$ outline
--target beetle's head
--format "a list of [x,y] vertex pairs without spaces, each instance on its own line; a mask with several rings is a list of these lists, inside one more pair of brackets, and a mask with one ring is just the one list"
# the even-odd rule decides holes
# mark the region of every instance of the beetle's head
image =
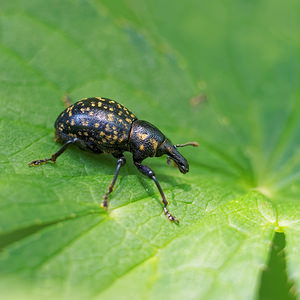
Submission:
[[188,172],[189,170],[189,165],[187,161],[179,152],[176,145],[172,145],[172,144],[167,138],[160,146],[157,150],[156,156],[160,156],[164,154],[168,155],[168,160],[171,159],[174,161],[180,172],[184,174]]
[[148,157],[159,157],[166,154],[168,158],[168,161],[173,160],[176,165],[181,173],[187,173],[189,170],[189,165],[187,161],[179,152],[177,148],[186,146],[190,145],[194,146],[198,146],[197,142],[192,142],[184,144],[174,145],[168,140],[160,130],[153,125],[148,122],[141,120],[136,120],[133,124],[129,140],[130,146],[130,150],[133,154],[134,161],[141,161]]

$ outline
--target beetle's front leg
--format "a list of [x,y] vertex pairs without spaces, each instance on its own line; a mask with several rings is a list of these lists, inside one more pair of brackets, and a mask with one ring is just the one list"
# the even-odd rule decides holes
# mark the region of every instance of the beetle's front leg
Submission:
[[171,222],[179,223],[178,219],[169,212],[167,208],[168,202],[160,185],[158,181],[155,176],[155,174],[151,169],[151,168],[138,162],[134,162],[134,163],[140,172],[147,176],[154,181],[159,191],[162,198],[164,213]]

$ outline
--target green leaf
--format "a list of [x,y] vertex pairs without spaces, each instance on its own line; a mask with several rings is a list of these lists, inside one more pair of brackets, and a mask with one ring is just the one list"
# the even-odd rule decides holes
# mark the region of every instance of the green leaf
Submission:
[[[14,296],[19,298],[138,299],[264,299],[273,286],[287,286],[285,297],[295,299],[300,290],[300,210],[299,193],[300,155],[299,52],[300,4],[294,0],[283,3],[277,0],[249,1],[148,1],[68,0],[64,1],[12,0],[0,3],[0,170],[0,287],[3,299]],[[165,158],[146,159],[146,163],[155,171],[170,204],[169,208],[180,221],[179,225],[171,224],[163,214],[159,194],[153,182],[138,172],[131,162],[131,155],[126,153],[127,163],[122,169],[106,213],[100,206],[101,199],[113,177],[116,161],[111,156],[90,154],[71,147],[55,163],[29,169],[27,162],[48,157],[60,147],[53,140],[54,120],[64,108],[62,97],[68,93],[74,101],[91,96],[103,96],[120,101],[140,118],[155,124],[175,143],[198,140],[199,148],[185,148],[181,151],[190,163],[190,172],[184,175],[166,164]],[[286,243],[282,247],[287,261],[277,263],[270,246],[278,232],[284,233]],[[265,270],[275,265],[274,269],[286,276],[265,276]]]

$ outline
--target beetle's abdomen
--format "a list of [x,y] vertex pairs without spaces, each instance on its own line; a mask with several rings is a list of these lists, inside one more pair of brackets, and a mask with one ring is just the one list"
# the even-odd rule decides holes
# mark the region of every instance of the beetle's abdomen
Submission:
[[94,98],[87,98],[79,101],[67,108],[60,114],[55,123],[56,134],[59,140],[65,140],[76,137],[80,140],[79,144],[95,152],[115,152],[128,150],[128,139],[133,121],[137,119],[135,115],[122,105],[113,100],[105,98],[96,97]]

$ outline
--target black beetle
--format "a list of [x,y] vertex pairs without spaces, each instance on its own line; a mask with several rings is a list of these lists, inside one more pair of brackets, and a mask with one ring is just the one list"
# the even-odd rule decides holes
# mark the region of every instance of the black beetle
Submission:
[[161,187],[155,176],[154,172],[147,166],[142,164],[143,160],[148,157],[158,157],[167,154],[169,163],[171,158],[176,164],[182,173],[187,173],[189,170],[189,165],[186,159],[178,152],[177,147],[181,147],[189,145],[198,146],[196,142],[189,143],[178,145],[173,145],[158,128],[148,122],[140,120],[131,112],[127,108],[113,100],[99,97],[83,99],[68,107],[59,115],[55,123],[55,140],[64,144],[60,149],[49,158],[30,162],[29,165],[37,166],[43,163],[50,161],[55,162],[59,155],[63,153],[70,144],[74,144],[83,150],[88,150],[98,154],[105,153],[111,153],[117,160],[117,167],[112,181],[106,193],[102,202],[102,207],[107,208],[108,204],[108,196],[113,190],[120,169],[126,162],[123,152],[127,151],[132,152],[134,164],[140,172],[144,174],[154,181],[159,191],[162,198],[164,213],[170,221],[178,222],[175,216],[170,213],[167,208],[168,203]]

